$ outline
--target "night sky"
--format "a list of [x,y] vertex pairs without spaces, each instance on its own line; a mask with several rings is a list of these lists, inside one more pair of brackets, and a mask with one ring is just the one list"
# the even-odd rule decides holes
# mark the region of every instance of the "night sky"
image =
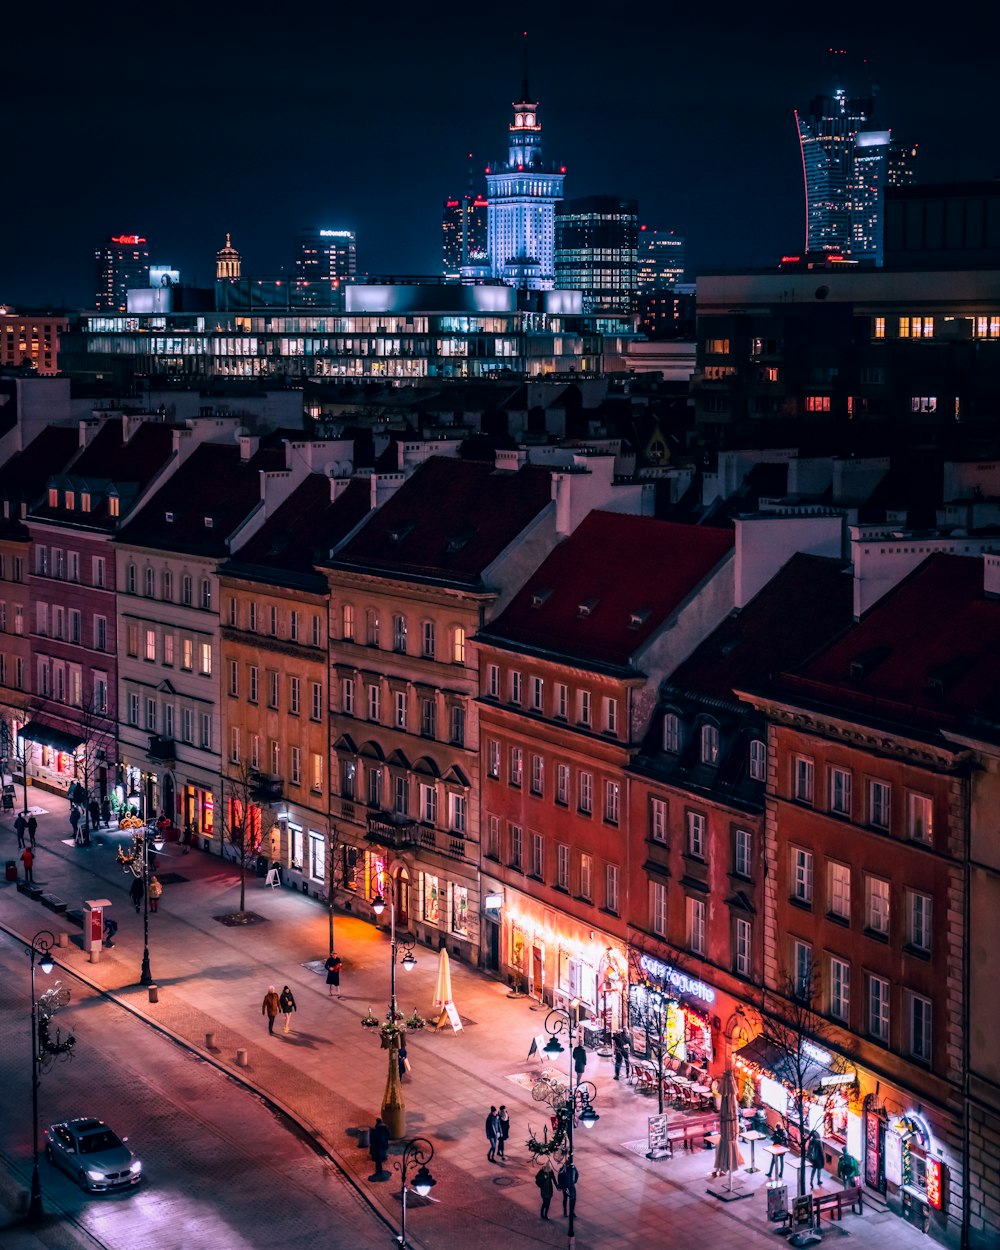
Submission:
[[609,193],[638,198],[642,222],[681,233],[688,241],[688,272],[727,266],[764,266],[803,246],[802,187],[793,109],[834,85],[827,48],[842,47],[867,63],[879,91],[876,124],[919,144],[919,181],[995,178],[1000,174],[994,101],[1000,6],[935,7],[933,20],[921,25],[927,6],[903,2],[639,5],[357,4],[196,5],[94,6],[55,0],[4,18],[5,190],[0,199],[0,303],[91,305],[94,247],[110,233],[139,232],[150,240],[152,261],[173,263],[185,280],[209,284],[226,229],[243,255],[244,274],[270,275],[291,264],[298,227],[356,228],[360,269],[373,273],[439,273],[442,199],[466,189],[471,151],[479,191],[484,167],[503,154],[511,101],[520,93],[523,29],[529,31],[531,92],[539,102],[546,157],[567,165],[566,196]]

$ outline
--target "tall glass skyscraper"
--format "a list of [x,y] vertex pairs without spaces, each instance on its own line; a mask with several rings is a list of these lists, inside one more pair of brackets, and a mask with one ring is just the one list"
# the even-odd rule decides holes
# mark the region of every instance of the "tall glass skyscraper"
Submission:
[[100,310],[127,311],[127,290],[149,287],[149,250],[146,238],[136,234],[123,234],[111,237],[95,250],[96,284],[95,307]]
[[506,161],[487,169],[488,241],[491,275],[512,285],[534,289],[553,289],[555,273],[555,205],[563,196],[564,169],[543,161],[537,102],[531,102],[526,71],[520,101],[513,104],[513,121],[508,127],[508,152]]
[[555,215],[555,253],[556,281],[560,289],[581,290],[584,312],[634,312],[638,254],[638,206],[636,201],[610,196],[592,196],[560,202]]

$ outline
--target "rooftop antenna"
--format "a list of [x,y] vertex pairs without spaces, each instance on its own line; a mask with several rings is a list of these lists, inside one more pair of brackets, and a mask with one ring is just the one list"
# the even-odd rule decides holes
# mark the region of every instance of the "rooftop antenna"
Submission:
[[522,102],[530,102],[529,84],[528,77],[528,31],[523,31],[523,67]]

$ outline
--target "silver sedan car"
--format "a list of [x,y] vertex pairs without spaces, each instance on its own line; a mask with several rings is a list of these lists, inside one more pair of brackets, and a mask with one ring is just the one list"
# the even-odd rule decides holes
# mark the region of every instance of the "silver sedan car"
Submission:
[[136,1185],[142,1178],[142,1164],[118,1136],[101,1120],[90,1118],[76,1118],[51,1125],[45,1129],[46,1156],[50,1162],[64,1170],[78,1182],[85,1191],[98,1192]]

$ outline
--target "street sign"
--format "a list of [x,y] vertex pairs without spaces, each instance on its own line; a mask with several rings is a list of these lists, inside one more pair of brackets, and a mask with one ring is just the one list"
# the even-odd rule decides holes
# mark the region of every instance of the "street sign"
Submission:
[[669,1153],[667,1118],[665,1114],[648,1117],[648,1139],[649,1147],[647,1158],[658,1159]]

